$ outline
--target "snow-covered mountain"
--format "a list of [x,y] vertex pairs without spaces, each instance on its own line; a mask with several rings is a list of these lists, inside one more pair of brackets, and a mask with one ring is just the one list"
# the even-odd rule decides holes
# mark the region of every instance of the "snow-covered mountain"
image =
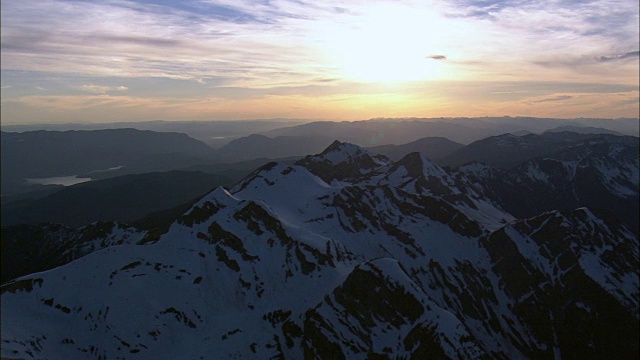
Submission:
[[627,358],[638,356],[638,238],[628,228],[587,208],[548,212],[520,221],[489,196],[493,192],[480,179],[492,171],[478,165],[456,173],[442,168],[416,152],[396,162],[349,144],[336,142],[320,154],[303,159],[295,164],[271,163],[259,169],[231,189],[219,188],[200,199],[153,244],[108,246],[55,269],[23,277],[2,286],[2,357],[59,359],[166,358],[203,359],[239,358],[280,359],[382,359],[391,358],[516,359],[525,358],[558,359],[594,357]]
[[637,137],[608,135],[600,134],[585,138],[538,157],[532,158],[509,170],[501,170],[478,164],[468,164],[459,168],[460,172],[477,181],[483,183],[490,193],[484,195],[493,199],[510,213],[518,217],[530,217],[551,209],[568,210],[584,206],[594,209],[603,210],[623,221],[637,233],[639,212],[639,145]]
[[635,138],[637,143],[637,137],[621,137],[610,135],[564,131],[560,132],[546,132],[542,134],[528,134],[520,136],[509,133],[485,138],[472,143],[438,159],[438,163],[445,166],[458,166],[477,161],[499,168],[508,169],[515,167],[528,160],[552,153],[569,146],[592,139],[615,139],[624,138],[631,139]]

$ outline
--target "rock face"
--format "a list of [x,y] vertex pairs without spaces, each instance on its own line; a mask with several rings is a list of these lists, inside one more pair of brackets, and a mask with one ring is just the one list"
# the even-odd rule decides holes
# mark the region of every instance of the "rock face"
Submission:
[[305,158],[294,165],[273,163],[260,168],[231,189],[219,188],[202,198],[174,222],[158,241],[151,244],[110,246],[49,271],[25,276],[2,286],[2,358],[146,358],[375,359],[400,358],[505,359],[638,358],[639,238],[621,222],[587,208],[545,212],[517,220],[487,181],[495,171],[479,165],[455,171],[445,170],[418,153],[410,154],[396,163],[350,144],[336,142],[321,154]]

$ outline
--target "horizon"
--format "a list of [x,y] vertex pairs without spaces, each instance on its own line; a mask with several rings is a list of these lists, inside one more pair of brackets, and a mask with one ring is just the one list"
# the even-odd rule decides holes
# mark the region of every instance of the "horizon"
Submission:
[[[597,117],[547,117],[525,116],[515,116],[505,115],[503,116],[458,116],[436,117],[376,117],[365,119],[313,119],[291,118],[272,118],[238,119],[234,120],[226,119],[204,119],[200,120],[186,119],[169,120],[163,119],[154,119],[135,121],[128,120],[105,122],[61,122],[39,123],[0,123],[0,127],[36,127],[41,126],[46,127],[73,126],[77,125],[93,127],[103,125],[159,123],[197,123],[218,122],[222,123],[259,122],[281,122],[287,124],[305,124],[319,122],[357,122],[380,121],[400,122],[405,121],[432,121],[488,119],[496,120],[507,119],[556,120],[562,123],[566,121],[597,120],[611,121],[640,120],[640,117],[617,117],[613,118]],[[578,124],[580,126],[587,127],[590,125]]]
[[[0,127],[3,133],[43,131],[63,132],[70,131],[95,131],[113,129],[135,129],[143,131],[164,132],[178,132],[207,143],[213,139],[217,141],[245,136],[249,134],[267,134],[278,129],[295,128],[318,123],[333,123],[355,125],[365,123],[407,124],[417,122],[461,126],[468,128],[475,128],[471,123],[477,121],[478,128],[489,128],[499,126],[507,126],[503,133],[512,133],[518,130],[527,131],[531,133],[542,133],[549,130],[572,127],[577,128],[606,130],[622,135],[639,136],[639,118],[547,118],[516,116],[485,116],[483,117],[443,117],[423,118],[415,117],[393,118],[377,118],[354,120],[331,120],[280,118],[264,119],[214,120],[156,120],[101,122],[76,122],[9,124],[1,122]],[[252,127],[250,132],[246,126]]]
[[282,1],[266,4],[243,1],[86,1],[76,2],[52,0],[33,2],[2,2],[1,125],[97,124],[157,121],[360,121],[378,118],[437,118],[528,117],[567,119],[590,118],[637,118],[640,108],[640,31],[640,9],[635,2],[610,0],[561,2],[439,1],[426,5],[411,1],[366,3],[362,1],[313,3]]

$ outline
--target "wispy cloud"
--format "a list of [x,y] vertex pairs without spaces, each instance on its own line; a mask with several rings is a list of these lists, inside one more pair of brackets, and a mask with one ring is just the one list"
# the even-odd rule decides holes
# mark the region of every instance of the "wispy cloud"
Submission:
[[544,60],[539,60],[532,62],[536,64],[547,67],[572,67],[593,65],[599,63],[618,62],[628,60],[637,60],[640,56],[640,51],[635,50],[623,53],[592,56],[580,55],[582,56],[571,55],[557,56],[554,58],[548,58]]
[[621,60],[634,59],[640,57],[640,51],[636,50],[637,51],[630,51],[622,54],[618,54],[611,56],[600,56],[596,61],[605,62]]
[[[181,2],[172,7],[116,1],[98,2],[73,2],[46,0],[17,7],[3,4],[2,39],[2,55],[3,69],[80,73],[109,76],[155,76],[171,78],[190,78],[200,81],[208,77],[225,76],[247,83],[282,78],[283,69],[293,76],[305,76],[304,64],[314,62],[313,55],[303,44],[304,33],[300,31],[298,24],[283,24],[279,22],[290,18],[269,7],[257,6],[251,9],[248,4],[201,3]],[[256,20],[269,17],[273,19],[267,23]],[[250,9],[256,11],[254,15],[247,13]],[[200,13],[203,7],[209,10]]]
[[76,88],[81,91],[86,92],[97,94],[105,94],[109,92],[118,91],[122,92],[127,90],[129,89],[125,86],[104,86],[98,85],[89,84],[85,85],[81,85]]
[[525,103],[532,104],[543,103],[548,102],[552,102],[565,101],[574,98],[574,96],[568,95],[558,95],[560,96],[555,96],[542,98],[529,101]]

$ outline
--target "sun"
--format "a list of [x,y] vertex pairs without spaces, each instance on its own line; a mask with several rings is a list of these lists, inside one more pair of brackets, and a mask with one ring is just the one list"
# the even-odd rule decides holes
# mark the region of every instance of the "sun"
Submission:
[[343,79],[365,82],[379,82],[388,83],[442,78],[446,65],[441,57],[433,57],[444,48],[442,41],[442,31],[447,28],[437,16],[424,12],[416,13],[409,8],[386,5],[370,8],[364,13],[355,18],[353,23],[339,24],[325,31],[325,50],[331,62],[340,72]]

